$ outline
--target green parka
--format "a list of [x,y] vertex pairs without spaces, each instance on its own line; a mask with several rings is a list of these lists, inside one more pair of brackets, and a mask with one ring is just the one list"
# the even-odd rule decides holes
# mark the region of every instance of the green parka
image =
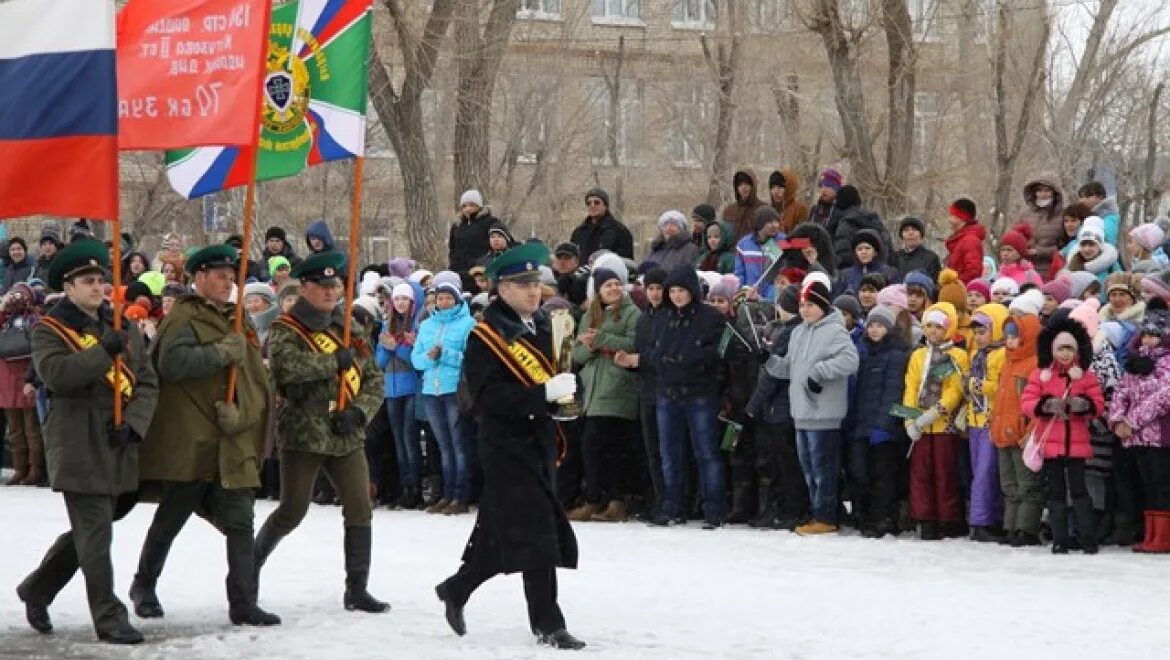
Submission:
[[[617,366],[612,357],[618,351],[635,352],[635,330],[641,313],[627,294],[623,293],[616,320],[611,309],[604,310],[602,323],[597,330],[592,350],[578,341],[574,343],[572,354],[574,364],[581,367],[580,374],[583,385],[583,412],[586,417],[614,417],[632,420],[637,419],[637,392],[634,372]],[[592,326],[592,309],[581,319],[577,334],[578,338]]]

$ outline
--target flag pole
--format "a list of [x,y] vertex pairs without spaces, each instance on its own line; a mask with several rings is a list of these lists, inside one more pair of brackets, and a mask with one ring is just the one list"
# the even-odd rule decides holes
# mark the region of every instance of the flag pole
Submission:
[[[353,196],[349,232],[349,251],[347,257],[347,269],[343,329],[343,345],[347,348],[351,345],[352,323],[357,257],[359,243],[360,219],[362,195],[362,184],[364,165],[364,157],[359,155],[355,157],[354,172]],[[340,390],[338,401],[338,410],[344,410],[347,404],[346,388],[344,382],[344,374],[339,374]]]
[[[112,276],[114,280],[112,284],[113,312],[113,328],[116,333],[121,332],[124,300],[125,294],[117,295],[122,279],[122,258],[121,241],[122,243],[120,211],[114,214],[112,225],[113,240],[111,245],[112,255]],[[113,375],[113,425],[118,428],[123,422],[123,401],[121,389],[122,383],[122,354],[114,356]]]

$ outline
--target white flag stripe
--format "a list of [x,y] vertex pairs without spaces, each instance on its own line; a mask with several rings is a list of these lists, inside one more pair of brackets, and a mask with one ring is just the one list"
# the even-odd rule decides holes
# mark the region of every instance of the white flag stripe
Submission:
[[115,24],[113,0],[13,0],[0,3],[0,59],[13,59],[37,54],[77,52],[99,50],[113,50],[115,43]]

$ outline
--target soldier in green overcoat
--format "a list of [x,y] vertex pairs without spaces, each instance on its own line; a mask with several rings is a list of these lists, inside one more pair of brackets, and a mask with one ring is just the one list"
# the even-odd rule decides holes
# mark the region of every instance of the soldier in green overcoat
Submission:
[[[256,607],[253,558],[254,489],[258,487],[269,395],[268,376],[255,334],[248,325],[244,334],[232,332],[236,306],[230,299],[238,265],[238,252],[230,245],[215,245],[199,249],[184,264],[193,279],[195,292],[178,298],[162,323],[152,347],[153,362],[160,379],[159,409],[166,412],[154,418],[142,448],[140,481],[162,492],[159,504],[144,541],[130,595],[139,617],[158,618],[165,614],[156,594],[156,586],[172,542],[195,511],[207,516],[225,536],[227,549],[229,618],[234,625],[278,625],[281,619]],[[233,364],[237,375],[233,401],[227,402],[228,373]]]
[[[383,379],[365,339],[370,333],[354,320],[351,348],[342,345],[344,314],[339,304],[343,289],[342,270],[346,258],[338,252],[322,252],[306,258],[291,274],[302,282],[301,295],[290,311],[273,322],[268,338],[270,368],[277,391],[286,403],[279,416],[281,503],[264,524],[255,540],[256,574],[279,541],[299,525],[310,503],[314,481],[319,469],[324,469],[339,491],[344,521],[345,583],[344,605],[347,610],[385,612],[391,607],[370,595],[367,588],[372,542],[368,468],[364,450],[365,428],[382,403]],[[346,389],[346,406],[339,404],[343,382]]]
[[[48,634],[54,629],[47,608],[80,567],[83,574],[94,627],[100,640],[117,644],[142,643],[143,635],[129,624],[127,610],[114,593],[114,581],[110,550],[113,522],[125,516],[137,502],[139,445],[148,428],[157,402],[157,383],[140,331],[125,320],[122,331],[113,330],[113,309],[103,297],[109,258],[105,245],[92,239],[80,239],[58,253],[50,267],[48,286],[66,293],[34,329],[32,336],[33,362],[48,391],[50,404],[43,430],[52,488],[63,494],[71,529],[56,540],[38,567],[16,589],[25,606],[27,622],[37,631]],[[114,425],[114,388],[119,390],[124,402],[122,424]],[[122,356],[122,371],[115,376],[115,357]]]

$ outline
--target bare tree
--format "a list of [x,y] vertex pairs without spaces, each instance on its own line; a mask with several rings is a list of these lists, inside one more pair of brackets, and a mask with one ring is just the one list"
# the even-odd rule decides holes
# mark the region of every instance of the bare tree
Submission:
[[1009,64],[1009,50],[1013,41],[1011,28],[1014,23],[1008,0],[996,0],[996,32],[994,40],[994,55],[992,63],[995,109],[994,116],[996,161],[995,216],[992,227],[998,232],[1006,229],[1007,210],[1017,163],[1031,121],[1035,99],[1042,93],[1045,76],[1045,58],[1050,30],[1050,20],[1046,11],[1042,17],[1042,25],[1034,55],[1026,72],[1019,110],[1011,137],[1008,133],[1010,99],[1005,80]]
[[715,139],[712,152],[707,199],[708,204],[717,205],[720,200],[721,182],[725,180],[728,169],[728,150],[734,124],[736,106],[734,94],[742,47],[741,22],[736,0],[724,0],[721,19],[726,39],[721,39],[713,53],[706,34],[700,36],[703,54],[713,80],[719,90],[717,112]]
[[842,17],[842,0],[815,0],[811,13],[802,17],[807,27],[821,37],[830,64],[846,153],[851,165],[851,178],[877,211],[884,216],[905,209],[914,136],[914,101],[917,48],[913,38],[913,28],[906,0],[880,0],[878,22],[882,28],[887,44],[887,96],[884,167],[880,166],[874,139],[869,128],[869,119],[861,72],[861,43],[870,24],[856,26]]
[[481,31],[480,22],[481,0],[464,0],[455,29],[455,44],[458,79],[453,144],[452,142],[454,190],[478,189],[486,195],[490,193],[490,138],[492,102],[497,75],[520,7],[520,0],[491,0],[488,18]]
[[422,93],[430,85],[441,45],[449,28],[458,0],[434,0],[429,16],[420,30],[418,24],[423,22],[420,10],[406,11],[401,0],[382,0],[392,20],[403,71],[401,83],[397,91],[377,43],[372,48],[370,67],[370,96],[379,119],[386,130],[399,161],[403,182],[405,215],[411,221],[406,225],[410,254],[432,265],[445,264],[434,175],[423,127]]
[[1158,195],[1154,187],[1154,173],[1156,165],[1157,138],[1156,131],[1158,114],[1165,85],[1165,81],[1157,83],[1150,102],[1147,129],[1147,145],[1144,171],[1143,208],[1142,218],[1146,222],[1150,222],[1156,214],[1155,210]]

